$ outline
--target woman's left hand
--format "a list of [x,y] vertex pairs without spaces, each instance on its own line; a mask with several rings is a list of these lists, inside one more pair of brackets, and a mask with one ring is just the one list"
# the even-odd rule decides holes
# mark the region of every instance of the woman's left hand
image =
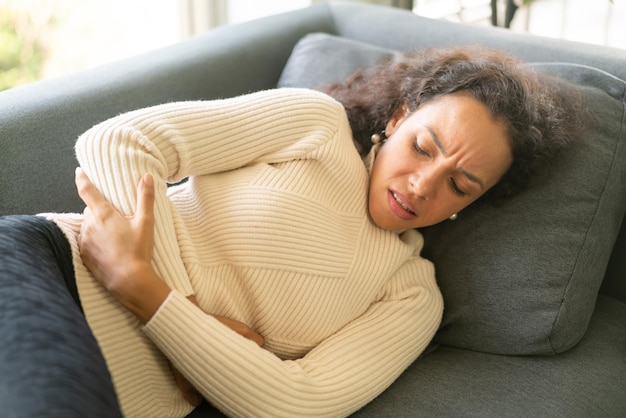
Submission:
[[78,167],[75,180],[79,195],[86,205],[78,242],[82,260],[97,280],[145,323],[168,294],[170,289],[158,276],[151,265],[154,243],[154,189],[153,178],[149,175],[144,175],[138,184],[137,195],[137,209],[133,216],[126,217],[110,204],[89,180],[83,170]]

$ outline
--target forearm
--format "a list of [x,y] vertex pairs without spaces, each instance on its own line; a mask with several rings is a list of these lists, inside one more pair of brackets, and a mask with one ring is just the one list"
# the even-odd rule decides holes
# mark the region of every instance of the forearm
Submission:
[[[116,286],[111,286],[108,290],[119,300],[122,305],[138,318],[143,325],[147,324],[167,298],[171,290],[158,276],[150,265],[143,266],[139,263],[134,269],[130,269],[127,276],[118,281]],[[242,336],[255,342],[261,347],[264,343],[263,337],[245,324],[225,317],[214,315],[216,319]],[[194,387],[176,368],[171,368],[175,379],[185,398],[191,405],[196,406],[200,404],[203,398]],[[196,306],[200,307],[194,295],[186,297]]]
[[191,312],[184,307],[184,299],[176,292],[172,292],[162,307],[144,329],[155,343],[194,384],[207,399],[232,415],[281,416],[302,416],[306,415],[333,416],[347,415],[374,397],[411,363],[430,341],[440,319],[441,309],[438,297],[427,291],[416,289],[415,294],[402,300],[385,302],[373,305],[370,311],[323,342],[303,358],[293,361],[284,361],[267,351],[259,349],[199,312]]

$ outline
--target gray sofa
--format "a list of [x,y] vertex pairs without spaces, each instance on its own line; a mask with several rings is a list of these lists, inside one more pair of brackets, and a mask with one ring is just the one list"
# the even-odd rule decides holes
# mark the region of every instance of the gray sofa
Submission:
[[[426,241],[425,255],[435,262],[446,304],[445,318],[431,348],[378,398],[353,415],[360,417],[446,416],[457,417],[626,417],[626,226],[621,227],[626,207],[626,148],[625,111],[626,51],[511,33],[502,29],[469,26],[427,19],[400,10],[345,2],[333,2],[233,26],[223,27],[170,47],[110,65],[1,92],[0,102],[0,215],[28,213],[82,211],[73,183],[75,138],[96,123],[125,111],[168,101],[228,97],[256,90],[295,85],[309,87],[332,78],[340,79],[355,68],[400,50],[467,44],[479,44],[508,51],[529,62],[541,72],[556,75],[577,86],[592,114],[581,143],[558,160],[550,173],[522,196],[500,208],[471,207],[454,221],[424,230]],[[192,417],[221,415],[207,404],[194,410]]]

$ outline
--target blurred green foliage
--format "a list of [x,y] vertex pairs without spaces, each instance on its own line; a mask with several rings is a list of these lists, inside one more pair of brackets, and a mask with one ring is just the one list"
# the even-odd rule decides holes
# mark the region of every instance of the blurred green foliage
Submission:
[[[0,91],[19,85],[38,80],[46,58],[46,48],[44,40],[41,38],[42,28],[35,25],[30,15],[21,13],[6,5],[0,4]],[[45,23],[52,25],[51,20]]]

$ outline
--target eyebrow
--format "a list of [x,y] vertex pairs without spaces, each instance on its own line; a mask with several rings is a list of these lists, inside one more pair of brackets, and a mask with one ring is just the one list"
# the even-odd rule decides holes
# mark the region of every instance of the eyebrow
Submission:
[[[438,136],[432,128],[426,124],[425,127],[430,134],[433,141],[435,145],[444,156],[447,154],[447,153],[440,140]],[[484,189],[484,182],[478,177],[473,174],[462,168],[458,168],[459,173],[460,172],[471,181],[478,184],[483,191]]]

